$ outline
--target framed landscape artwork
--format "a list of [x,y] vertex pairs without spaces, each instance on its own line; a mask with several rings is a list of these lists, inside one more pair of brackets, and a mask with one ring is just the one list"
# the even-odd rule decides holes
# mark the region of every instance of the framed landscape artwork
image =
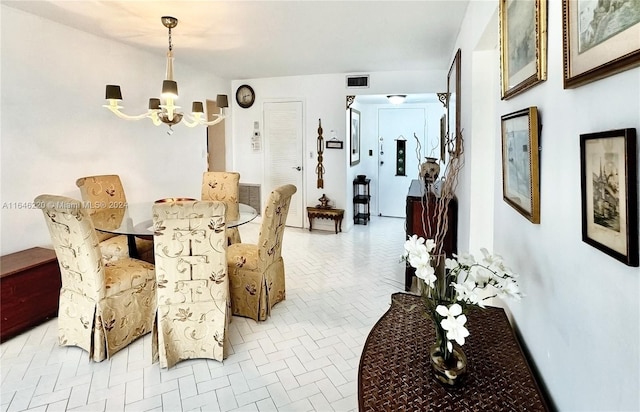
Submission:
[[640,1],[563,0],[563,16],[564,88],[573,88],[634,67],[640,65]]
[[501,121],[503,196],[504,201],[533,223],[540,223],[539,155],[539,118],[536,106],[501,116]]
[[636,130],[632,128],[580,135],[580,146],[582,219],[582,240],[605,253],[626,264],[635,267],[639,266],[638,245],[637,163],[636,156]]
[[502,99],[508,99],[546,80],[547,70],[547,0],[500,0],[500,43]]
[[357,109],[350,108],[350,165],[352,166],[357,165],[360,161],[360,113]]

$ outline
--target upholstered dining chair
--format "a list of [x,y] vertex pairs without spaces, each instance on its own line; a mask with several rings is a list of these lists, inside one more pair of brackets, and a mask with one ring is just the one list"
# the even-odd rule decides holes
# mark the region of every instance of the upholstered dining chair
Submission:
[[58,344],[65,346],[77,346],[87,351],[91,360],[98,362],[108,358],[138,338],[152,330],[156,301],[156,288],[154,267],[151,263],[125,257],[112,261],[104,262],[98,244],[98,239],[91,219],[80,201],[68,197],[51,195],[40,195],[35,200],[35,204],[42,209],[59,264],[62,284],[60,292],[58,316]]
[[237,243],[229,246],[227,252],[227,262],[229,270],[231,292],[232,314],[251,318],[257,321],[265,320],[270,314],[271,308],[277,303],[285,299],[285,273],[284,262],[281,254],[283,236],[292,195],[297,191],[295,185],[284,185],[272,190],[266,203],[257,244]]
[[[227,207],[226,217],[226,221],[237,220],[239,217],[239,186],[240,174],[236,172],[203,172],[201,198],[201,200],[212,200],[221,201],[225,203]],[[241,239],[238,227],[227,229],[228,244],[240,243]]]
[[225,203],[216,201],[180,201],[155,204],[153,208],[155,254],[157,289],[157,313],[153,330],[153,359],[160,362],[161,367],[170,368],[179,361],[194,358],[206,358],[221,361],[227,356],[226,332],[231,318],[229,288],[226,258],[227,244],[225,220]]
[[[110,205],[126,205],[127,201],[121,180],[118,175],[96,175],[94,176],[81,177],[76,180],[76,185],[80,189],[82,200],[92,205],[88,212],[92,215],[96,213],[112,213],[111,218],[115,220],[123,218],[124,210],[111,208]],[[111,260],[123,257],[129,257],[128,239],[126,235],[118,235],[97,231],[100,249],[105,260]],[[140,259],[153,263],[154,254],[153,249],[153,240],[135,237],[136,246]]]

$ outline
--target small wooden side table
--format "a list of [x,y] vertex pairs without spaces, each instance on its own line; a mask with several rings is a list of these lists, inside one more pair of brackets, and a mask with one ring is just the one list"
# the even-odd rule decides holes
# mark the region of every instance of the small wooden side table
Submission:
[[307,211],[309,222],[309,231],[313,230],[312,229],[312,224],[313,218],[331,219],[334,221],[335,229],[335,233],[337,234],[339,229],[340,233],[342,231],[341,227],[344,214],[344,209],[327,208],[307,207]]

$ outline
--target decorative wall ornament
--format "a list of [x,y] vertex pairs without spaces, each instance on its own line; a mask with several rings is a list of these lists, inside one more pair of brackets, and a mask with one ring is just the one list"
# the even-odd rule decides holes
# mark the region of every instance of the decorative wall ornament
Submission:
[[437,93],[438,99],[443,105],[445,108],[447,107],[448,93],[444,92],[445,93]]
[[348,110],[351,106],[355,100],[356,95],[349,95],[347,96],[346,97],[346,109]]
[[323,130],[321,124],[321,119],[319,119],[318,134],[317,142],[318,164],[316,168],[316,172],[318,176],[317,183],[317,188],[324,188],[324,184],[323,175],[325,171],[323,164],[323,145],[324,147],[322,132],[323,134]]

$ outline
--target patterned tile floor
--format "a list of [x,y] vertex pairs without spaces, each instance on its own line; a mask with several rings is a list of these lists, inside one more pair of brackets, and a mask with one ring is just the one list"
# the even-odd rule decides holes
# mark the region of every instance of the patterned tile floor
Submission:
[[[368,225],[357,225],[347,233],[287,228],[283,242],[287,287],[287,299],[275,306],[269,319],[259,323],[249,319],[234,317],[228,335],[232,346],[231,355],[223,362],[200,359],[184,361],[167,371],[151,361],[151,334],[147,335],[102,363],[90,363],[86,353],[79,348],[58,346],[56,336],[56,319],[49,321],[0,345],[1,412],[37,411],[357,411],[357,372],[361,352],[369,331],[389,307],[390,294],[403,290],[404,266],[399,262],[404,238],[404,219],[373,217]],[[243,241],[256,241],[259,228],[258,224],[248,224],[240,228]]]

